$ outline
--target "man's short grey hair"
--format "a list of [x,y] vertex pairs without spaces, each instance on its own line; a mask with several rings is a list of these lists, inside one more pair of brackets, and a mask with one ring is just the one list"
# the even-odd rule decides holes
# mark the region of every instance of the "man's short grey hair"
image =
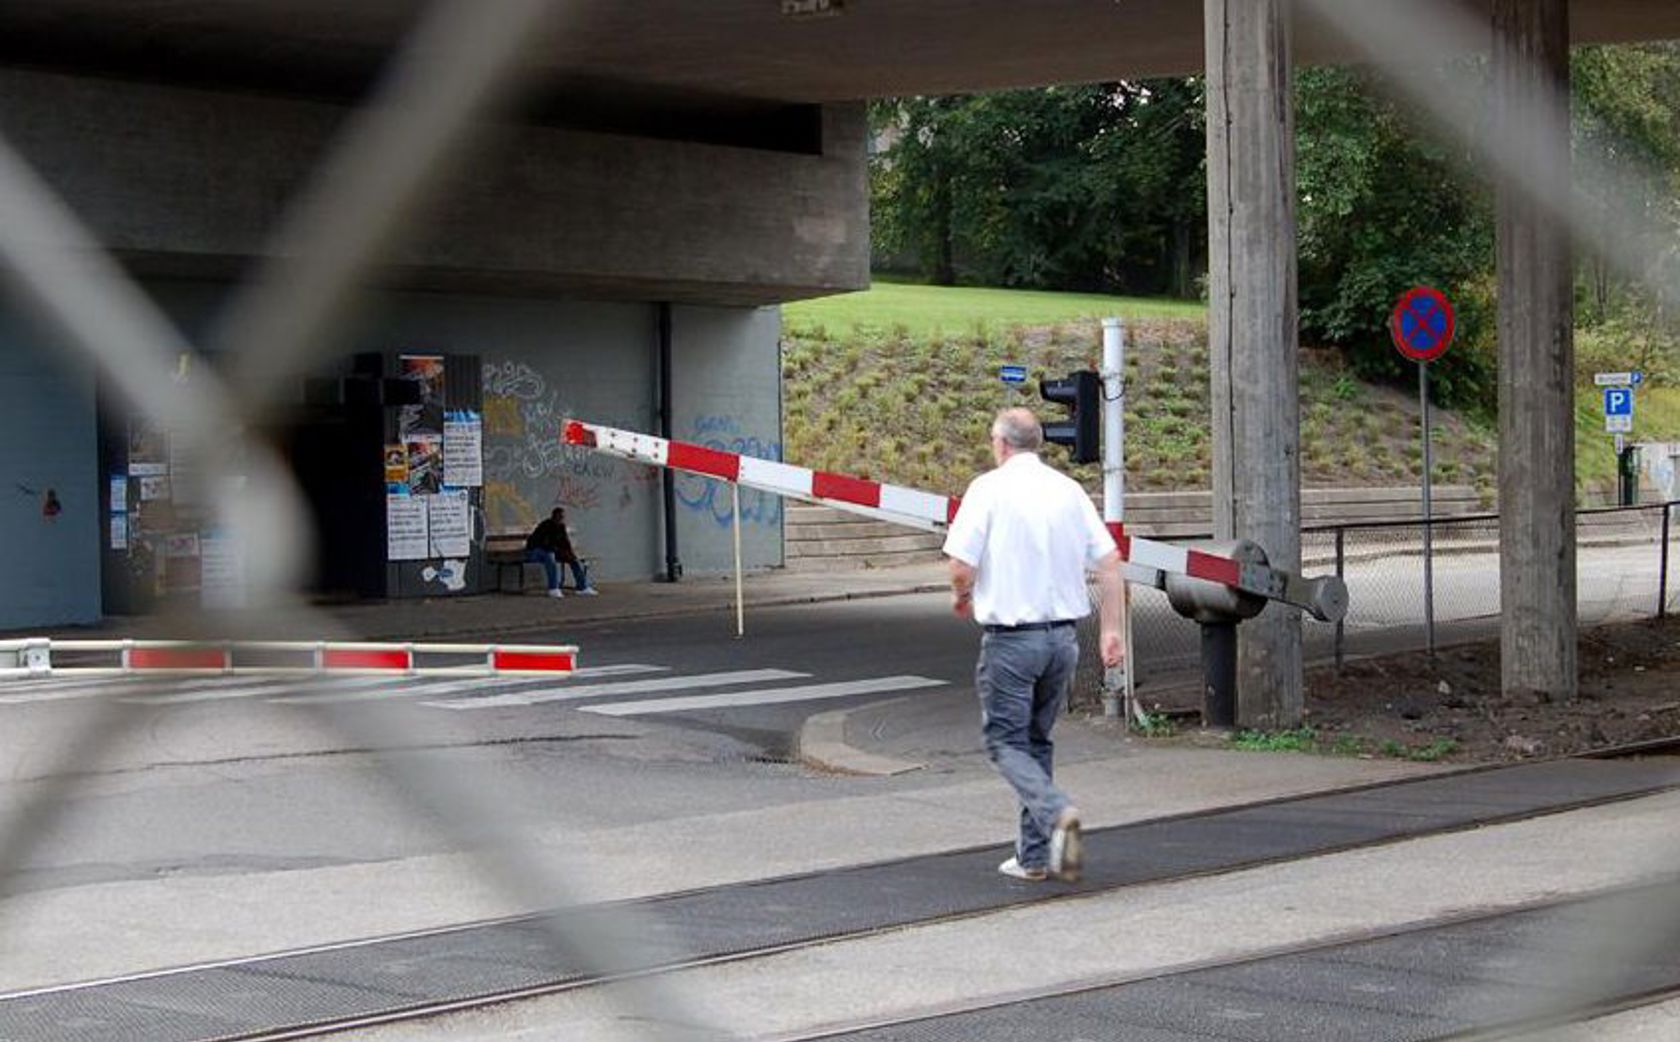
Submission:
[[1018,451],[1035,452],[1041,448],[1043,441],[1042,425],[1030,411],[1016,408],[1003,411],[995,419],[991,429],[992,436],[1000,439],[1011,448]]

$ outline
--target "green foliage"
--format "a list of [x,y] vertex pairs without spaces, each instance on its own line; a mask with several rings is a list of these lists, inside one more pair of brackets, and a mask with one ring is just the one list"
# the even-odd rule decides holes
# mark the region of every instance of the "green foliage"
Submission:
[[1125,289],[1188,296],[1192,291],[1194,251],[1205,227],[1201,83],[1195,78],[1009,91],[964,97],[890,99],[873,104],[870,116],[880,138],[891,143],[871,160],[877,258],[888,266],[908,261],[921,276],[941,286],[964,280],[989,285],[1070,289]]
[[1134,726],[1136,732],[1147,738],[1161,738],[1173,736],[1177,731],[1177,725],[1171,717],[1163,713],[1152,713],[1144,712]]
[[[1303,69],[1297,80],[1300,310],[1302,337],[1342,346],[1360,377],[1398,382],[1414,376],[1414,366],[1393,349],[1387,323],[1398,294],[1417,284],[1433,285],[1452,297],[1459,313],[1456,348],[1430,369],[1435,399],[1451,406],[1485,406],[1493,394],[1493,371],[1485,352],[1464,349],[1491,336],[1492,314],[1472,300],[1472,289],[1492,266],[1492,215],[1485,193],[1460,175],[1469,159],[1415,133],[1398,106],[1377,94],[1357,71],[1337,68]],[[1469,63],[1448,69],[1442,76],[1480,78],[1481,66]]]
[[1308,752],[1316,750],[1317,733],[1311,726],[1297,729],[1272,732],[1252,731],[1240,731],[1232,738],[1232,747],[1246,751],[1279,752]]

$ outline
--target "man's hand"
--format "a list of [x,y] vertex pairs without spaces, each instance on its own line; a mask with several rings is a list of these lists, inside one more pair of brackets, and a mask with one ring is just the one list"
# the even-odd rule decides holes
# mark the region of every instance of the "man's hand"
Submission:
[[1124,657],[1123,645],[1121,635],[1118,630],[1105,630],[1101,633],[1100,642],[1101,656],[1104,667],[1113,668],[1123,665]]
[[955,558],[949,558],[950,580],[953,597],[953,611],[958,617],[971,618],[973,614],[972,594],[977,575],[976,570],[965,562]]

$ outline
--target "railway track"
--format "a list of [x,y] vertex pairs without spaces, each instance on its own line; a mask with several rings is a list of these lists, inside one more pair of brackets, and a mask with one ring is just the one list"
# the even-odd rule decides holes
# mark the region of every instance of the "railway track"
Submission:
[[[150,1024],[137,1033],[78,1033],[77,1038],[165,1042],[276,1042],[402,1022],[598,986],[612,981],[756,959],[910,927],[957,921],[1013,908],[1093,897],[1137,886],[1204,877],[1589,808],[1680,788],[1679,740],[1513,767],[1491,767],[1200,812],[1090,832],[1093,871],[1083,883],[1051,890],[1003,885],[991,870],[1005,848],[991,846],[721,887],[700,889],[561,913],[589,918],[608,930],[618,914],[628,913],[652,935],[637,937],[645,956],[608,972],[593,972],[554,946],[540,916],[515,918],[0,996],[0,1037],[15,1042],[64,1038],[54,1026],[55,1010],[130,1024],[162,993],[179,992],[217,1010],[219,990],[265,988],[267,1008],[286,1008],[287,990],[300,982],[332,981],[359,999],[323,1016],[318,995],[296,996],[296,1015],[271,1015],[266,1023]],[[1207,967],[1179,967],[1158,980],[1373,941],[1357,936]],[[843,1037],[883,1025],[837,1025],[826,1032],[789,1038]],[[1089,981],[1074,995],[1135,986],[1142,981]],[[1016,996],[1012,1002],[1051,1001],[1060,993]],[[456,956],[470,960],[473,979],[463,981]],[[436,981],[408,971],[417,965],[434,967]],[[1127,857],[1132,849],[1151,852],[1148,865]],[[405,966],[401,984],[380,966]]]

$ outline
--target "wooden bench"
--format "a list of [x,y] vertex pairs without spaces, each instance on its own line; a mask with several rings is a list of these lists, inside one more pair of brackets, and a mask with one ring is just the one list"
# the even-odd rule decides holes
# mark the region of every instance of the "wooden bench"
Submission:
[[[540,590],[547,590],[546,571],[541,563],[525,560],[526,532],[491,534],[485,540],[484,560],[487,566],[494,568],[496,580],[494,588],[497,592],[522,593],[534,587]],[[565,564],[560,564],[562,586],[568,581]],[[510,587],[507,580],[509,571],[514,576],[514,584]],[[579,558],[587,569],[590,562],[589,557]]]
[[[525,533],[490,534],[486,539],[484,558],[487,566],[495,569],[496,580],[494,589],[499,592],[523,593],[531,584],[531,577],[534,572],[536,587],[546,590],[547,582],[546,573],[541,563],[525,561]],[[507,576],[510,569],[515,580],[510,590],[507,581]]]

